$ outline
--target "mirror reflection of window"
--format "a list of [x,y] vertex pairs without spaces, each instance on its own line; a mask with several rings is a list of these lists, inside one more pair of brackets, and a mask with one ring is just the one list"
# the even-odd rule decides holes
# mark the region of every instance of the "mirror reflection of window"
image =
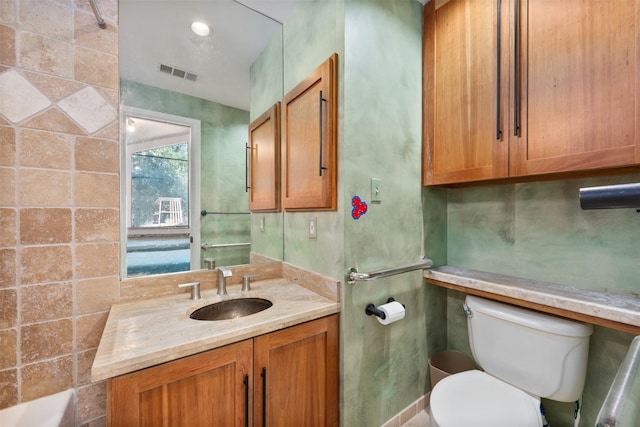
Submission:
[[166,273],[191,270],[190,240],[191,232],[189,211],[190,201],[190,165],[191,127],[133,116],[126,116],[126,168],[128,180],[126,200],[127,222],[126,270],[128,276]]
[[146,150],[136,151],[131,154],[131,227],[137,228],[180,227],[188,227],[189,184],[188,141],[179,143]]

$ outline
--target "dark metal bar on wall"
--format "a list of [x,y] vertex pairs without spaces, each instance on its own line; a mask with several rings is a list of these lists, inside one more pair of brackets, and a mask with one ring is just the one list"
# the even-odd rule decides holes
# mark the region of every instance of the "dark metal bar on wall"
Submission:
[[579,190],[580,205],[583,210],[600,209],[610,209],[629,208],[640,209],[640,183],[635,183],[631,184],[627,184],[603,186],[583,188]]
[[497,0],[497,47],[497,62],[496,67],[497,69],[496,76],[496,140],[500,140],[502,136],[501,119],[501,0]]
[[252,212],[226,212],[210,211],[202,210],[201,212],[201,216],[212,215],[219,215],[234,214],[232,215],[239,214],[249,214]]
[[251,148],[248,143],[245,143],[246,148],[245,153],[245,192],[247,192],[251,188],[249,184],[249,166],[250,152]]

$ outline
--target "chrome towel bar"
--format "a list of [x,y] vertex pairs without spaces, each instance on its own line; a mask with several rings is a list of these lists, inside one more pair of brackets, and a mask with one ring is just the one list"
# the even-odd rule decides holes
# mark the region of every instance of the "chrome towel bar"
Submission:
[[637,394],[633,393],[640,389],[640,336],[636,336],[632,341],[626,355],[621,364],[616,374],[602,406],[599,411],[596,423],[596,427],[608,427],[637,425],[638,417],[640,410],[637,404]]
[[202,250],[215,249],[223,248],[240,247],[251,246],[251,242],[247,242],[245,243],[237,243],[215,244],[211,244],[205,243],[201,244],[201,248]]
[[96,18],[96,22],[98,26],[102,29],[106,29],[106,24],[103,18],[102,17],[100,10],[95,1],[96,0],[89,0],[89,3],[93,11]]
[[420,270],[429,268],[433,265],[433,261],[431,259],[423,257],[420,262],[412,264],[374,271],[369,273],[359,273],[356,268],[350,268],[347,275],[348,279],[347,283],[351,284],[355,284],[356,281],[368,281],[386,277],[416,270]]

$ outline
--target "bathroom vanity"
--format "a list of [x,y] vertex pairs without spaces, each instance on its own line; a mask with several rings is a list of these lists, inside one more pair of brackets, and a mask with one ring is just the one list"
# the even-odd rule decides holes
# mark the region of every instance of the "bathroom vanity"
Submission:
[[280,425],[287,420],[309,420],[320,426],[337,425],[338,367],[338,315],[333,315],[257,337],[111,379],[108,388],[107,416],[109,425],[160,426],[167,418],[171,426],[177,421],[182,425],[216,425],[225,426]]
[[[238,285],[229,286],[227,295],[217,295],[215,290],[204,290],[200,300],[190,300],[188,292],[116,305],[112,307],[92,369],[92,381],[107,380],[107,424],[113,426],[173,425],[177,420],[182,425],[227,425],[231,426],[276,425],[286,420],[313,420],[316,426],[338,426],[338,321],[339,303],[290,280],[281,278],[256,281],[250,291],[241,291]],[[205,321],[191,319],[189,315],[198,308],[220,301],[236,300],[243,298],[262,298],[273,302],[272,306],[255,314],[225,320]]]

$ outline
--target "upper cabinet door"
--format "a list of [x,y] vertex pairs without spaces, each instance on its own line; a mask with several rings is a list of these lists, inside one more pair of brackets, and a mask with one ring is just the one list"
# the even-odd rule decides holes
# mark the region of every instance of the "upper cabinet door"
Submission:
[[283,113],[283,133],[282,137],[284,186],[283,191],[283,207],[287,210],[335,210],[337,205],[337,55],[334,54],[316,69],[284,97],[282,105]]
[[280,104],[279,102],[251,123],[249,127],[249,176],[249,209],[253,211],[274,212],[280,210]]
[[423,185],[460,183],[507,178],[517,181],[525,176],[571,174],[588,170],[590,175],[597,175],[599,170],[640,165],[640,122],[637,118],[640,99],[640,71],[638,67],[640,51],[640,0],[435,0],[425,5],[423,58],[424,76]]
[[520,34],[519,53],[513,56],[514,77],[521,86],[521,93],[514,92],[513,105],[519,107],[514,114],[522,123],[519,134],[511,147],[511,175],[516,176],[624,166],[640,163],[640,139],[638,135],[638,110],[640,75],[638,67],[640,2],[636,0],[538,0],[534,1],[520,0],[519,9],[515,9],[516,34]]
[[[507,1],[452,0],[447,2],[435,1],[428,2],[424,9],[423,80],[424,87],[423,152],[423,185],[429,185],[482,180],[507,176],[508,143],[505,126],[508,113],[503,106],[503,98],[508,100],[508,55],[507,48],[508,28],[504,28],[499,19],[500,15],[508,12]],[[503,3],[502,10],[497,9]]]

